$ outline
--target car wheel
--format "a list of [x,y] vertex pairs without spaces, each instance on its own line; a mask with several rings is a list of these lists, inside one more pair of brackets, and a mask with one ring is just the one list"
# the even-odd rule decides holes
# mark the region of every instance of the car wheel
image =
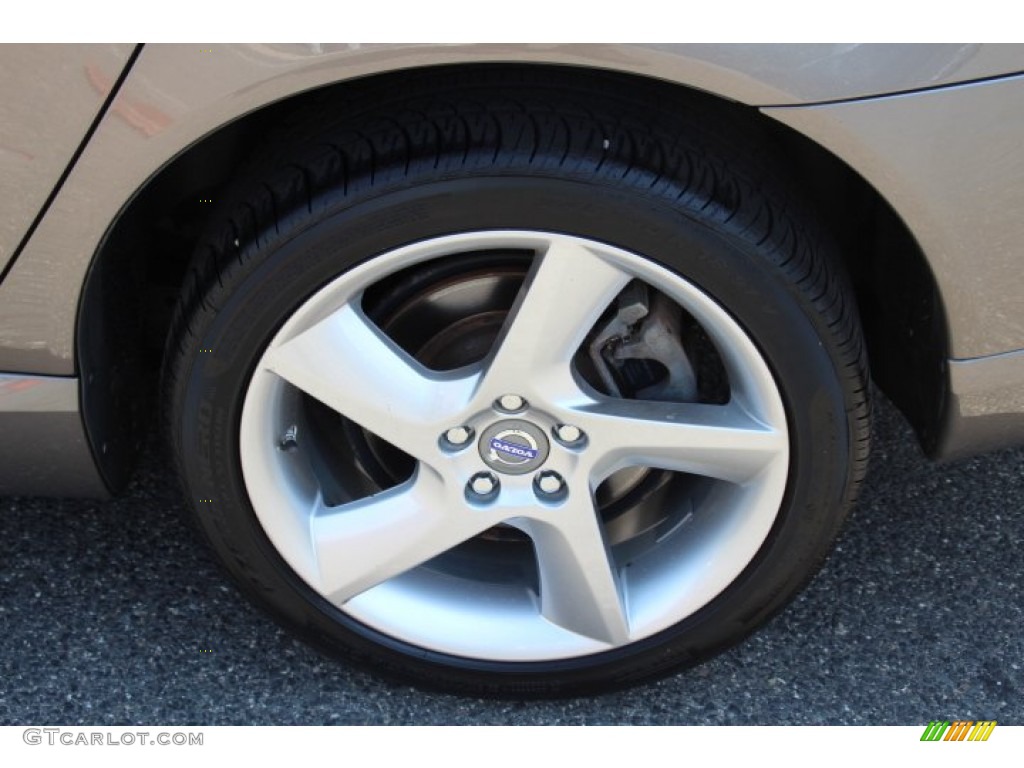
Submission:
[[168,421],[175,457],[203,533],[242,589],[280,620],[321,648],[425,684],[479,692],[558,694],[637,682],[705,657],[742,637],[784,604],[821,563],[863,476],[867,445],[866,369],[852,298],[828,242],[791,192],[778,190],[764,164],[723,139],[700,110],[660,111],[641,93],[581,94],[558,84],[484,77],[458,84],[458,97],[377,95],[335,117],[302,120],[243,172],[221,217],[197,255],[167,360]]

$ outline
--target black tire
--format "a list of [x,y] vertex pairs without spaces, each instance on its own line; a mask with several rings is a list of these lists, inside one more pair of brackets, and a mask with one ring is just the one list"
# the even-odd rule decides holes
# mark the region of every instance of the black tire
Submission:
[[[165,361],[165,398],[170,444],[200,528],[241,589],[288,627],[324,650],[418,683],[476,693],[558,695],[632,684],[705,658],[740,639],[781,608],[810,578],[824,559],[865,473],[868,443],[867,368],[854,303],[832,245],[798,196],[784,186],[786,172],[754,118],[704,98],[680,99],[668,89],[609,78],[588,86],[573,75],[495,70],[468,76],[426,74],[367,87],[342,107],[326,102],[294,117],[242,173],[195,257]],[[770,532],[741,573],[707,604],[665,629],[603,652],[547,660],[513,661],[466,657],[422,647],[369,627],[325,599],[288,565],[259,522],[240,464],[240,419],[249,381],[271,338],[316,291],[353,268],[410,243],[476,230],[525,230],[562,233],[624,249],[683,277],[727,310],[760,351],[782,395],[790,443],[788,481]],[[437,269],[487,269],[490,256]],[[343,435],[330,450],[353,450]],[[385,287],[402,292],[403,274]],[[389,293],[367,298],[386,305]]]

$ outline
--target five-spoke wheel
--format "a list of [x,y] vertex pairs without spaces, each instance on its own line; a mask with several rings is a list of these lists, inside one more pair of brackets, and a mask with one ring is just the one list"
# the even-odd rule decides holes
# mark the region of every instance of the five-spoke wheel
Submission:
[[[721,592],[751,562],[774,522],[787,481],[788,445],[785,413],[773,376],[752,342],[724,310],[692,284],[634,254],[593,241],[547,233],[497,231],[461,234],[423,241],[385,254],[333,281],[300,306],[271,341],[252,378],[241,419],[241,464],[258,521],[287,562],[312,588],[352,617],[396,638],[440,652],[487,659],[544,660],[594,653],[645,638],[686,618]],[[514,250],[533,259],[523,285],[486,357],[453,370],[429,369],[367,316],[362,297],[378,281],[437,259]],[[673,320],[685,317],[708,337],[725,370],[730,397],[726,403],[635,399],[604,395],[583,379],[574,362],[607,317],[618,315],[618,296],[635,282],[670,299]],[[303,436],[312,431],[305,398],[312,398],[414,460],[411,475],[392,487],[346,491],[329,502],[316,469],[347,461]],[[478,553],[480,578],[453,578],[444,555],[499,525],[517,529],[533,544],[515,578],[499,579],[487,570],[488,551]],[[639,474],[658,473],[659,516],[632,508],[636,531],[613,539],[597,499],[601,484],[621,473]],[[643,334],[649,310],[614,341],[620,349]],[[449,307],[449,323],[471,322],[483,307]],[[681,340],[675,353],[688,356]]]

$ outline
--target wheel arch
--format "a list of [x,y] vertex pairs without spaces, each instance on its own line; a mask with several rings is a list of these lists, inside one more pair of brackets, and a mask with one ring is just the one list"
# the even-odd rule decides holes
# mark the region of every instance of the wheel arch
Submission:
[[[169,160],[139,187],[110,224],[91,263],[79,304],[75,343],[81,383],[81,409],[89,441],[106,483],[115,491],[126,483],[135,453],[148,425],[147,409],[156,393],[163,345],[169,332],[172,312],[196,242],[214,205],[202,201],[216,200],[238,166],[278,126],[319,98],[344,98],[349,88],[368,89],[406,72],[398,71],[329,85],[287,97],[219,126]],[[713,104],[709,114],[732,130],[749,130],[750,141],[764,142],[768,152],[783,152],[793,175],[789,182],[806,190],[838,243],[855,290],[875,378],[912,423],[927,450],[937,445],[947,387],[945,367],[948,335],[940,294],[923,252],[897,213],[867,181],[819,144],[761,114],[758,109],[681,85],[657,81],[668,102]],[[651,82],[649,77],[558,65],[526,64],[466,64],[427,68],[456,83],[480,66],[535,69],[544,66],[578,79],[581,85],[613,81],[626,88],[631,80]]]

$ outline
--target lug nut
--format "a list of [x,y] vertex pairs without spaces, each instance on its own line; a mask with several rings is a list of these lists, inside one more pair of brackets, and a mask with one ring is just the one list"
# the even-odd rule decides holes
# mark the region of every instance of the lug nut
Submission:
[[558,441],[567,446],[575,446],[583,442],[585,438],[584,433],[577,426],[566,424],[562,424],[555,427],[553,431],[555,437]]
[[479,495],[486,495],[494,491],[495,485],[494,479],[485,474],[481,474],[471,481],[471,488],[473,492]]
[[469,500],[477,502],[485,502],[493,500],[497,495],[500,488],[499,482],[496,476],[489,472],[479,472],[471,477],[466,487],[466,495]]
[[558,500],[564,497],[567,493],[567,487],[562,477],[556,472],[550,470],[546,470],[539,473],[535,478],[534,483],[535,493],[544,500],[551,501]]
[[472,427],[462,426],[447,429],[442,438],[442,443],[451,448],[459,448],[463,446],[472,439],[474,433]]
[[563,483],[561,479],[557,474],[551,473],[543,473],[538,479],[538,488],[543,492],[550,495],[558,492],[563,488]]
[[502,410],[511,413],[519,412],[525,409],[526,405],[526,401],[520,396],[513,394],[506,394],[499,398],[497,402],[498,407]]

